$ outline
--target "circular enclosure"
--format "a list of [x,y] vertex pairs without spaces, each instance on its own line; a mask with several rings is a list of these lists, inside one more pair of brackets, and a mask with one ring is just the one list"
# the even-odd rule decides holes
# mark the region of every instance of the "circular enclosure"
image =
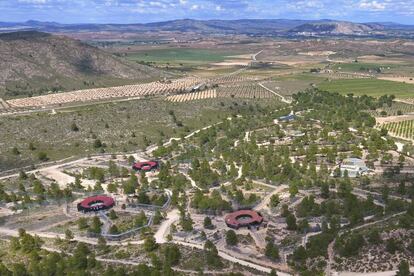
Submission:
[[115,205],[115,201],[113,198],[106,196],[92,196],[94,197],[89,197],[84,199],[77,205],[78,211],[87,212],[94,212],[102,210],[110,209],[111,208]]
[[144,162],[140,162],[134,163],[133,168],[134,170],[139,171],[150,171],[154,170],[158,168],[158,162],[156,161],[142,161]]
[[256,225],[260,225],[263,221],[263,218],[260,213],[257,212],[252,210],[240,210],[235,212],[231,213],[226,216],[225,221],[228,227],[237,229],[241,227],[248,227]]

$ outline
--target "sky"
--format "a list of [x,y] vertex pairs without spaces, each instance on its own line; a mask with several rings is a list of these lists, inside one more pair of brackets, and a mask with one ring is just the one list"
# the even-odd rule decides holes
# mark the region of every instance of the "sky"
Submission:
[[0,0],[0,21],[7,22],[21,22],[29,20],[50,21],[62,23],[145,23],[187,18],[196,19],[320,19],[327,19],[344,20],[358,22],[394,22],[414,25],[414,0],[270,0]]

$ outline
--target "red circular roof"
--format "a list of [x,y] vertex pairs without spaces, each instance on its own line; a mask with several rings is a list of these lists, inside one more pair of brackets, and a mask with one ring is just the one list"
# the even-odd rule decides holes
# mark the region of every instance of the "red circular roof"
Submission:
[[85,209],[94,209],[99,206],[103,206],[104,207],[109,208],[115,205],[115,202],[113,198],[106,196],[92,196],[94,197],[89,197],[80,202],[79,205],[80,206]]
[[[254,224],[259,224],[263,222],[263,217],[258,213],[252,210],[241,210],[228,214],[225,219],[226,224],[231,225],[229,226],[237,227],[248,226]],[[240,219],[243,218],[243,220]]]
[[158,162],[154,161],[144,161],[142,162],[138,162],[133,165],[133,168],[137,170],[141,170],[148,171],[152,169],[157,167],[158,166]]

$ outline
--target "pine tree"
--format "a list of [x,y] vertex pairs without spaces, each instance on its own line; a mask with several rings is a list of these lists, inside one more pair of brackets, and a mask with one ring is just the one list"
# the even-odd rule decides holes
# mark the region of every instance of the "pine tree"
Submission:
[[226,241],[227,245],[233,246],[237,245],[238,241],[237,235],[236,234],[233,230],[230,230],[226,232]]

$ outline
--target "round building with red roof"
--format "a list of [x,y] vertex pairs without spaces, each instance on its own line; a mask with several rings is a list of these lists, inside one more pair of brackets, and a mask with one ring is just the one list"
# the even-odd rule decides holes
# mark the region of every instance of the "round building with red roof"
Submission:
[[87,212],[94,212],[102,210],[106,210],[112,208],[115,204],[115,200],[111,197],[105,196],[99,195],[101,196],[94,196],[83,199],[82,201],[77,204],[77,207],[78,211]]
[[146,172],[158,169],[159,164],[158,163],[157,161],[142,161],[144,162],[140,162],[134,163],[133,168],[134,170],[139,171],[144,171]]
[[244,227],[259,226],[263,221],[264,220],[260,213],[257,212],[252,210],[241,210],[228,214],[225,218],[225,222],[229,228],[239,229],[240,227]]

